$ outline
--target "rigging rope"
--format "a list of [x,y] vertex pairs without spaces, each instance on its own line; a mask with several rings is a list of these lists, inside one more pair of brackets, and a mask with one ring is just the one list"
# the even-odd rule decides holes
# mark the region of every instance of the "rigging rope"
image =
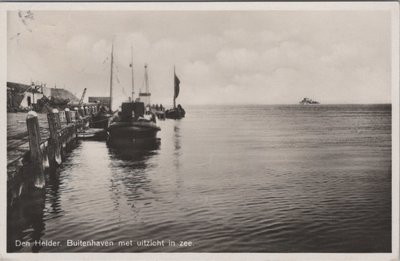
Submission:
[[[124,95],[127,96],[127,94],[124,88],[119,79],[118,74],[115,75],[116,77],[117,82],[121,88]],[[119,73],[119,68],[117,64],[115,67],[116,68],[116,72]]]

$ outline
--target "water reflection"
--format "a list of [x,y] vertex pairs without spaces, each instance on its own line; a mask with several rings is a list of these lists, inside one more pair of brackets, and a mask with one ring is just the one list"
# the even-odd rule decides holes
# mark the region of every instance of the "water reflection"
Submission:
[[62,214],[62,211],[60,201],[60,186],[62,183],[60,177],[60,172],[58,171],[54,171],[54,174],[50,175],[50,176],[48,180],[46,191],[46,201],[49,205],[50,206],[46,208],[46,220],[49,219],[58,217],[61,212]]
[[[14,252],[22,249],[22,246],[16,242],[18,241],[22,242],[27,241],[32,243],[41,239],[44,234],[45,225],[44,222],[44,218],[45,198],[44,191],[40,190],[31,190],[25,197],[20,199],[14,206],[8,209],[7,214],[7,252]],[[38,252],[42,247],[31,244],[32,246],[32,252]]]
[[160,139],[154,139],[152,140],[145,140],[137,141],[133,144],[112,144],[108,143],[109,156],[111,160],[110,163],[110,168],[113,170],[110,182],[111,199],[113,200],[115,210],[120,209],[121,204],[127,204],[132,209],[140,205],[140,202],[144,204],[150,204],[147,200],[152,199],[145,195],[150,191],[151,183],[147,173],[155,168],[153,158],[158,155],[160,147]]
[[180,161],[179,161],[181,153],[181,134],[180,121],[175,121],[173,136],[174,146],[174,157],[175,155],[174,162],[174,166],[177,168],[175,169],[179,169],[180,165]]
[[[45,233],[45,221],[59,217],[63,211],[60,202],[60,186],[62,183],[60,177],[60,169],[54,170],[55,169],[49,171],[46,176],[46,186],[45,190],[33,189],[27,192],[27,194],[18,200],[13,206],[9,206],[7,212],[7,252],[14,252],[23,248],[23,245],[17,243],[17,241],[25,242],[27,241],[31,243],[40,241]],[[38,244],[31,244],[31,252],[39,252],[43,247]]]
[[144,138],[142,139],[137,139],[133,140],[125,139],[108,140],[107,143],[107,147],[114,149],[124,151],[122,150],[138,151],[142,150],[144,151],[155,150],[159,149],[159,147],[161,143],[161,139],[159,138]]
[[130,142],[125,142],[115,143],[107,142],[107,146],[109,150],[110,157],[120,159],[126,161],[136,162],[141,161],[148,156],[154,154],[154,150],[155,151],[159,150],[161,142],[161,139],[152,139],[148,140],[138,140],[134,143]]
[[[59,248],[43,247],[40,252],[179,252],[391,252],[391,183],[390,110],[383,117],[381,111],[360,113],[319,111],[308,114],[310,108],[274,107],[253,107],[199,109],[194,116],[181,121],[162,121],[162,131],[158,134],[163,140],[158,146],[134,144],[120,147],[102,142],[84,141],[61,166],[60,179],[49,180],[45,204],[42,197],[29,197],[24,203],[8,214],[8,250],[15,252],[39,251],[38,248],[9,246],[15,239],[30,241],[36,239],[65,241],[69,239],[93,240],[113,240],[172,239],[193,240],[194,248],[140,248],[117,246],[108,248],[86,247],[69,247],[64,244]],[[249,122],[244,126],[236,122]]]
[[[173,163],[174,168],[175,166],[176,180],[176,185],[175,196],[177,199],[180,195],[180,192],[182,187],[183,181],[181,174],[179,170],[181,165],[180,161],[181,155],[181,148],[182,150],[181,141],[182,136],[181,131],[181,122],[180,120],[176,120],[175,122],[174,120],[174,126],[172,136],[172,138],[174,146],[174,150],[173,156],[174,154]],[[181,210],[185,211],[185,208]]]

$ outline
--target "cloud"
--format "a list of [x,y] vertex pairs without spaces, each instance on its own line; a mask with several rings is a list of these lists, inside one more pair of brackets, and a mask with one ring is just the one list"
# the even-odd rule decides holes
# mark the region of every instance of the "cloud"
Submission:
[[224,49],[218,52],[217,55],[217,61],[222,67],[227,68],[231,70],[246,70],[254,65],[257,58],[258,54],[255,52],[245,48],[242,48],[238,49]]
[[80,93],[86,86],[89,96],[107,95],[109,86],[111,45],[114,41],[115,71],[115,91],[117,96],[125,97],[124,93],[130,93],[131,83],[131,44],[133,48],[134,77],[136,92],[143,87],[144,63],[148,66],[153,102],[171,103],[173,87],[173,68],[174,64],[182,86],[179,99],[184,103],[295,103],[305,96],[328,102],[390,102],[390,17],[386,12],[362,11],[320,11],[316,12],[300,11],[295,12],[271,11],[239,12],[67,12],[35,12],[35,21],[31,23],[32,33],[26,31],[18,37],[11,37],[24,30],[16,12],[8,12],[8,80],[26,83],[31,79],[67,87],[74,93]]

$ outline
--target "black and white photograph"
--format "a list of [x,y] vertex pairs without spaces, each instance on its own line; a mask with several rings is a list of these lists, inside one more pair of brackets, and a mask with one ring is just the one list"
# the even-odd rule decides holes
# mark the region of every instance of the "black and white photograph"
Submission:
[[3,210],[4,214],[2,255],[8,260],[40,259],[45,253],[57,253],[54,258],[71,258],[70,253],[124,253],[123,258],[154,260],[209,260],[298,260],[367,260],[398,260],[399,108],[399,8],[397,2],[339,3],[154,3],[126,3],[2,4],[3,52],[3,129],[4,149]]

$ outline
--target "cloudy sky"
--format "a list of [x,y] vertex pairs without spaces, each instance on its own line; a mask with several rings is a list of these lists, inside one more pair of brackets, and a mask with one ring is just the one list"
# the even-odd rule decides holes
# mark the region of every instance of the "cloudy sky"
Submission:
[[386,11],[87,11],[33,11],[32,16],[23,12],[22,19],[16,11],[8,12],[8,81],[28,83],[32,80],[67,89],[79,97],[86,86],[88,96],[99,96],[108,95],[109,89],[111,44],[114,40],[115,59],[114,78],[115,95],[120,101],[130,95],[131,79],[129,64],[131,59],[131,43],[133,47],[136,93],[143,85],[144,63],[148,64],[153,103],[172,104],[173,86],[173,65],[181,81],[181,92],[178,102],[184,104],[255,103],[259,104],[296,103],[304,97],[309,97],[325,103],[373,103],[390,102],[391,54],[390,13]]

